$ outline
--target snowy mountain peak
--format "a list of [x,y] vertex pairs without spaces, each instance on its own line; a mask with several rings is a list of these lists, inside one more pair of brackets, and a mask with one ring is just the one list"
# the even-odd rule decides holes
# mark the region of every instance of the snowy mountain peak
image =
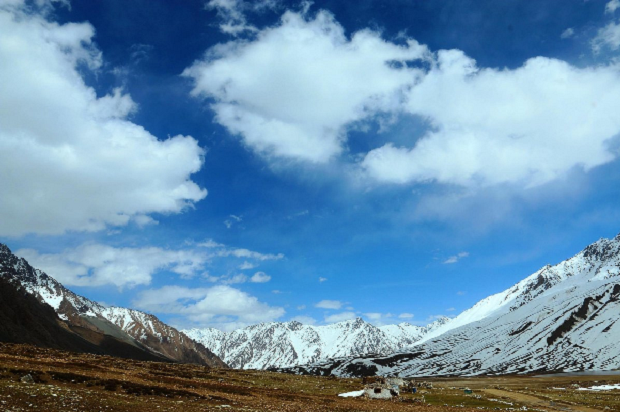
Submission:
[[379,357],[345,358],[292,368],[294,372],[344,375],[372,373],[387,376],[404,376],[462,375],[620,369],[620,323],[617,318],[620,311],[620,235],[612,239],[600,239],[571,258],[553,266],[547,265],[507,290],[488,297],[418,340],[411,349]]
[[570,289],[591,282],[620,277],[620,234],[612,239],[601,238],[572,257],[555,265],[546,265],[510,288],[504,291],[481,300],[472,307],[429,333],[416,343],[421,344],[451,330],[483,319],[499,311],[507,310],[514,311],[538,297],[558,288]]
[[210,348],[231,367],[250,369],[264,369],[272,367],[282,367],[319,361],[331,358],[372,353],[377,354],[386,354],[410,346],[422,337],[427,331],[432,329],[434,324],[444,322],[443,318],[426,327],[415,326],[407,323],[377,327],[359,317],[324,326],[305,325],[297,321],[286,322],[262,323],[227,333],[210,328],[183,330],[186,335]]
[[220,366],[225,365],[206,348],[196,343],[177,330],[162,322],[155,316],[136,310],[118,307],[105,307],[82,296],[76,294],[66,288],[52,277],[41,271],[32,267],[25,259],[14,256],[8,247],[0,243],[0,276],[17,281],[25,290],[36,297],[41,301],[50,305],[58,314],[60,318],[76,326],[104,333],[110,333],[109,325],[120,328],[121,339],[134,340],[153,352],[173,360]]

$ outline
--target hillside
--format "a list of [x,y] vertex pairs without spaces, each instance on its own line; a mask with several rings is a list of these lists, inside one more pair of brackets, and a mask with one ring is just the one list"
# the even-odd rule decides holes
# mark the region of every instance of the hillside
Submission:
[[61,319],[90,340],[99,339],[95,336],[103,335],[146,349],[152,356],[178,362],[196,363],[211,366],[226,366],[219,358],[201,344],[193,341],[182,333],[161,321],[155,316],[136,310],[118,307],[106,307],[70,291],[50,276],[28,264],[26,260],[13,255],[7,246],[0,244],[0,279],[5,279],[19,286],[42,302],[52,307]]
[[616,370],[620,368],[620,235],[613,239],[602,239],[589,246],[573,257],[554,266],[546,266],[505,291],[485,299],[414,344],[412,348],[385,356],[350,357],[289,369],[294,373],[332,374],[340,376],[381,375],[420,376],[498,374],[570,371]]

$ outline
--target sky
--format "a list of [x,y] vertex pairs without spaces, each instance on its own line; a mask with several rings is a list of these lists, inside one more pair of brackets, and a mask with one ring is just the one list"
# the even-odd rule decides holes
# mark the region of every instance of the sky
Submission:
[[294,320],[319,325],[360,317],[377,325],[407,322],[423,326],[440,316],[454,316],[483,298],[506,289],[543,266],[567,259],[601,237],[614,237],[620,229],[620,0],[435,0],[289,1],[195,0],[96,0],[0,0],[0,241],[75,292],[102,303],[141,309],[179,328],[208,327],[230,330],[261,322]]

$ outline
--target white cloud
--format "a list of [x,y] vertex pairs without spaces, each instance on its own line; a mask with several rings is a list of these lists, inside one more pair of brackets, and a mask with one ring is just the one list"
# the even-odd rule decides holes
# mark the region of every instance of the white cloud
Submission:
[[272,279],[263,272],[256,272],[251,278],[242,273],[216,276],[205,270],[205,265],[210,264],[217,259],[251,259],[259,261],[282,259],[282,254],[265,254],[241,248],[230,248],[211,240],[194,245],[193,242],[186,242],[189,248],[180,250],[171,250],[155,247],[133,248],[117,248],[95,243],[82,245],[73,249],[67,249],[60,253],[52,254],[42,254],[32,249],[21,249],[15,253],[26,259],[35,267],[39,268],[66,285],[95,286],[110,284],[120,287],[149,284],[154,273],[163,270],[169,270],[186,279],[199,275],[206,281],[227,284],[238,284],[248,282],[265,282]]
[[233,134],[242,136],[245,143],[257,152],[269,157],[280,157],[319,163],[325,162],[342,151],[348,124],[368,118],[379,112],[398,110],[401,100],[399,93],[415,82],[421,70],[407,67],[404,62],[426,58],[428,49],[411,40],[403,46],[384,41],[376,31],[364,30],[355,33],[348,40],[343,28],[330,13],[321,10],[314,19],[307,20],[304,15],[288,11],[284,14],[279,25],[261,30],[254,41],[240,40],[218,45],[208,51],[203,60],[198,61],[184,71],[184,75],[195,80],[192,95],[214,100],[212,107],[216,114],[216,120]]
[[578,68],[559,60],[541,57],[531,59],[518,69],[482,69],[477,67],[475,61],[458,50],[443,50],[438,52],[436,60],[424,79],[410,90],[406,110],[410,113],[427,119],[432,128],[409,149],[389,144],[369,152],[362,164],[369,175],[383,182],[399,183],[436,181],[442,183],[476,187],[508,183],[526,187],[543,184],[561,176],[573,167],[580,167],[587,170],[615,159],[607,146],[608,140],[620,133],[620,117],[613,115],[620,110],[620,78],[618,69],[613,66]]
[[[240,135],[248,146],[271,160],[283,158],[323,163],[345,150],[348,130],[363,121],[375,120],[378,114],[386,114],[396,119],[400,116],[413,116],[427,121],[428,129],[422,136],[398,136],[399,145],[388,143],[367,153],[359,165],[366,174],[379,182],[404,184],[434,182],[475,188],[507,184],[525,188],[540,185],[561,177],[575,167],[587,170],[615,159],[607,144],[620,132],[619,109],[620,79],[618,68],[612,65],[578,68],[558,59],[534,57],[515,69],[479,68],[475,61],[458,50],[443,50],[433,53],[412,39],[401,45],[383,40],[379,33],[364,29],[347,38],[342,28],[329,12],[321,11],[311,20],[303,14],[288,12],[284,14],[279,25],[261,30],[252,41],[234,41],[211,48],[203,58],[184,71],[184,75],[194,79],[193,94],[210,100],[217,120],[233,134]],[[600,31],[594,45],[606,44],[613,48],[620,48],[620,29],[612,24]],[[251,77],[247,75],[247,67],[253,68]],[[390,140],[389,133],[384,133],[384,139]]]
[[[220,243],[218,243],[210,239],[206,240],[208,241],[197,243],[196,246],[213,250],[208,254],[212,257],[216,257],[220,258],[231,257],[243,259],[251,259],[259,261],[280,260],[284,258],[283,253],[273,254],[267,254],[254,251],[244,248],[232,248]],[[245,269],[249,268],[250,263],[246,261],[242,265]]]
[[323,300],[315,304],[315,307],[319,308],[336,310],[341,308],[343,304],[339,301],[335,300]]
[[414,314],[408,313],[402,313],[398,315],[398,318],[403,319],[412,319],[414,316]]
[[278,0],[261,0],[248,2],[241,0],[210,0],[204,8],[209,9],[216,10],[219,18],[223,21],[220,25],[220,30],[224,33],[235,36],[248,32],[252,33],[258,31],[254,26],[248,24],[245,16],[245,12],[250,11],[256,12],[266,9],[271,9],[276,8],[278,4]]
[[457,295],[462,296],[466,295],[468,293],[465,291],[459,291],[458,290]]
[[218,257],[228,257],[230,256],[238,258],[253,259],[261,261],[272,260],[280,260],[285,256],[281,253],[275,254],[265,254],[257,252],[242,248],[238,248],[236,249],[226,249],[215,252],[214,255]]
[[305,325],[313,325],[317,324],[317,320],[309,316],[305,316],[301,315],[302,316],[296,316],[290,319],[292,321],[296,321],[301,323]]
[[101,54],[92,43],[94,28],[86,23],[57,24],[49,21],[41,14],[25,12],[26,6],[17,1],[0,6],[0,155],[0,216],[0,235],[19,236],[27,233],[58,234],[68,231],[98,231],[108,226],[123,226],[133,218],[138,223],[146,223],[146,215],[153,213],[178,213],[205,197],[207,192],[190,180],[190,176],[202,167],[203,151],[192,137],[180,135],[161,141],[127,118],[138,109],[130,96],[117,89],[110,94],[98,98],[95,90],[85,85],[78,69],[96,71],[102,62]]
[[[225,247],[225,245],[214,241],[215,240],[209,239],[207,239],[207,240],[203,242],[197,243],[197,246],[201,247],[210,248],[220,248]],[[189,243],[192,244],[192,242]]]
[[454,307],[449,307],[451,308],[447,308],[446,311],[447,312],[452,312],[456,310]]
[[342,312],[335,314],[331,315],[324,318],[324,322],[329,324],[332,323],[336,323],[340,322],[357,318],[357,315],[353,312]]
[[567,28],[567,29],[563,31],[560,37],[563,39],[567,39],[570,38],[574,36],[574,29],[572,28]]
[[469,256],[469,253],[467,252],[461,252],[456,255],[450,257],[443,262],[445,264],[452,264],[456,263],[462,259],[463,258],[465,258]]
[[219,285],[209,288],[198,288],[194,289],[177,286],[167,286],[157,289],[153,289],[142,292],[134,302],[134,306],[140,309],[154,312],[181,315],[190,323],[196,326],[217,326],[221,328],[232,329],[262,322],[271,322],[284,315],[285,309],[278,307],[273,307],[261,302],[257,298],[237,289],[223,285]]
[[323,277],[319,277],[319,282],[322,283],[328,280],[327,278]]
[[608,2],[605,7],[605,13],[608,14],[613,14],[619,7],[620,9],[620,0],[612,0]]
[[373,312],[367,313],[362,314],[367,318],[368,321],[376,326],[381,326],[394,323],[393,320],[393,315],[390,313],[384,313]]
[[22,249],[15,251],[16,255],[25,258],[32,266],[40,269],[67,286],[99,286],[109,284],[121,287],[128,287],[150,284],[153,274],[162,270],[169,270],[185,278],[192,277],[201,272],[207,260],[206,255],[189,250],[167,250],[156,247],[136,248],[116,248],[99,244],[88,244],[72,249],[68,249],[58,254],[40,254],[36,251],[31,249]]
[[223,284],[227,284],[225,285],[233,284],[237,284],[244,283],[248,281],[248,277],[246,275],[242,274],[235,274],[237,275],[221,277],[220,276],[219,281]]
[[223,222],[225,226],[229,229],[236,223],[241,222],[243,219],[241,217],[234,215],[230,215],[228,216],[231,218],[227,219]]
[[240,270],[245,270],[252,269],[257,267],[257,265],[249,262],[248,261],[244,261],[239,267]]
[[595,53],[601,52],[604,48],[608,48],[614,51],[618,50],[620,47],[620,24],[612,22],[607,25],[599,29],[595,38],[591,41],[592,48]]
[[297,310],[302,310],[306,309],[306,305],[299,305],[298,307],[297,305]]
[[270,281],[272,277],[263,272],[256,272],[250,279],[251,282],[256,283],[265,283]]

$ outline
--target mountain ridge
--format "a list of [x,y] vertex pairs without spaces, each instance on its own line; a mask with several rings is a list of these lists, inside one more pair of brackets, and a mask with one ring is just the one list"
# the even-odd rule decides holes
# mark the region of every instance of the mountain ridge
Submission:
[[600,239],[572,257],[553,266],[547,265],[506,290],[484,299],[415,343],[410,349],[383,356],[345,357],[330,361],[291,368],[287,372],[345,376],[381,375],[416,376],[468,375],[491,374],[563,372],[589,370],[611,370],[620,368],[620,324],[618,317],[620,310],[620,234],[612,239]]
[[213,328],[182,330],[186,335],[210,348],[231,367],[250,369],[264,369],[290,366],[323,360],[334,357],[372,353],[379,354],[387,354],[411,345],[426,334],[448,321],[448,317],[442,317],[424,327],[416,326],[405,322],[395,325],[375,326],[359,318],[322,326],[305,325],[297,321],[260,323],[226,333]]
[[211,366],[226,367],[225,363],[200,343],[195,342],[176,329],[160,321],[157,317],[137,310],[118,307],[106,307],[96,302],[74,293],[50,276],[38,269],[32,267],[25,259],[15,256],[7,246],[0,243],[0,276],[15,281],[28,292],[53,308],[61,319],[76,328],[83,328],[86,334],[88,330],[100,333],[116,334],[115,337],[130,343],[144,346],[155,355],[173,361],[195,363]]

